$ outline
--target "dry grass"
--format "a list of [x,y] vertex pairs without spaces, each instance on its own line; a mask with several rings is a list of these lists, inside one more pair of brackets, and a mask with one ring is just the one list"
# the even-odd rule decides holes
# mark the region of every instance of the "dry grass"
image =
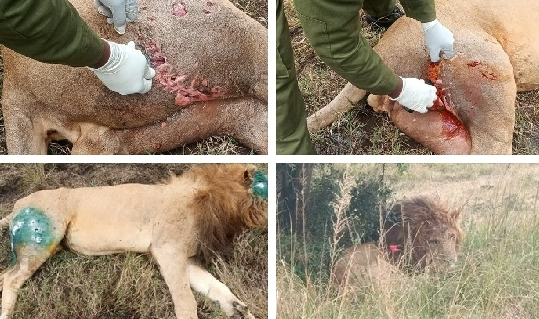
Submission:
[[[78,319],[175,319],[171,297],[154,261],[149,255],[129,253],[106,256],[85,256],[62,250],[47,261],[21,289],[14,318],[65,319],[69,318]],[[180,173],[186,168],[185,164],[0,164],[0,216],[7,215],[16,200],[39,189],[51,189],[63,186],[72,187],[110,185],[129,183],[157,183],[168,178],[169,172]],[[224,283],[242,300],[246,302],[257,318],[267,318],[267,231],[251,231],[245,233],[237,240],[234,252],[231,256],[219,256],[210,267],[210,272]],[[196,295],[199,319],[225,318],[219,307],[200,295]],[[10,255],[8,235],[4,230],[0,238],[0,270],[8,267]]]
[[[312,134],[312,139],[319,154],[413,154],[420,155],[433,153],[398,130],[385,114],[375,113],[364,98],[349,112],[342,116],[330,126]],[[308,43],[293,7],[291,0],[285,0],[285,8],[292,36],[292,40],[298,73],[298,80],[305,102],[308,116],[326,105],[339,93],[347,82],[343,79],[321,61],[316,55]],[[518,94],[516,105],[516,119],[513,143],[513,154],[539,154],[539,146],[539,89],[531,92]],[[362,33],[373,47],[382,35],[382,33],[371,29],[364,22]]]
[[[173,150],[163,153],[165,155],[245,155],[256,154],[253,150],[242,145],[231,137],[227,136],[213,136],[195,143],[183,145]],[[233,0],[232,3],[247,14],[267,28],[268,26],[268,8],[267,1],[263,0]],[[72,145],[67,141],[52,142],[48,149],[48,154],[55,155],[66,155],[70,154]],[[7,150],[5,138],[5,133],[3,117],[1,109],[1,101],[0,104],[0,155],[7,154]],[[3,64],[0,50],[0,98],[2,93],[3,71]]]
[[[427,275],[396,277],[380,290],[356,294],[344,300],[329,288],[324,280],[324,274],[310,274],[313,280],[306,282],[299,279],[293,272],[293,261],[281,260],[277,263],[278,317],[283,319],[292,318],[425,318],[446,319],[453,318],[488,319],[509,318],[530,319],[537,318],[539,310],[539,222],[537,202],[539,198],[539,164],[408,164],[404,168],[386,164],[386,177],[395,190],[395,199],[423,194],[437,195],[451,207],[459,208],[463,215],[464,245],[457,267],[453,272],[441,276]],[[381,172],[381,164],[356,164],[356,170],[377,175]]]

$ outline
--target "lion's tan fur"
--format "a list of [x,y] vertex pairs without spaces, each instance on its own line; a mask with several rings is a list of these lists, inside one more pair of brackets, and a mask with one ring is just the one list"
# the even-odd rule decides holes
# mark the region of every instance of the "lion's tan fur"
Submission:
[[353,246],[345,250],[342,256],[334,265],[332,282],[335,286],[348,289],[355,288],[378,287],[384,283],[389,283],[391,277],[399,276],[400,270],[423,271],[427,269],[435,271],[445,271],[453,267],[462,244],[463,233],[460,227],[460,212],[449,210],[436,199],[425,197],[418,197],[410,199],[403,200],[394,205],[386,217],[379,243],[368,243]]
[[[246,228],[259,227],[267,222],[267,216],[260,213],[267,209],[267,202],[256,199],[252,196],[243,196],[246,188],[250,187],[252,176],[244,176],[234,167],[201,165],[193,168],[185,176],[194,181],[199,181],[203,186],[199,188],[192,201],[192,210],[195,214],[199,241],[199,248],[206,257],[209,250],[214,251],[222,251],[230,247],[232,240]],[[228,179],[215,179],[216,175],[228,175],[236,178],[236,182],[231,184]],[[177,182],[178,178],[174,176],[171,183]]]
[[[13,213],[0,221],[0,225],[6,225],[22,208],[33,207],[45,213],[54,226],[55,245],[62,244],[71,250],[90,255],[101,255],[129,251],[150,253],[156,260],[171,292],[177,318],[196,318],[196,304],[189,285],[217,301],[228,316],[253,317],[245,306],[221,283],[195,264],[201,252],[224,249],[230,246],[234,237],[247,228],[265,226],[267,218],[267,201],[254,198],[251,189],[252,175],[256,169],[254,165],[236,164],[211,164],[194,166],[181,176],[173,177],[168,183],[157,185],[127,184],[106,187],[64,188],[36,192],[16,202]],[[29,255],[17,256],[17,264],[4,275],[4,286],[2,302],[2,319],[7,319],[14,304],[18,287],[53,253],[34,249],[17,251],[23,254],[29,250]],[[21,269],[30,269],[22,274]]]
[[[227,135],[260,153],[267,153],[267,135],[268,101],[267,29],[226,0],[201,1],[197,0],[180,0],[188,13],[181,17],[173,15],[172,7],[180,1],[138,0],[139,14],[136,22],[128,23],[125,35],[118,35],[98,12],[91,0],[69,0],[89,26],[102,38],[124,44],[133,41],[139,45],[149,46],[158,45],[170,68],[162,67],[160,72],[169,73],[178,80],[185,76],[186,98],[193,101],[182,107],[175,104],[176,93],[158,83],[166,81],[155,76],[151,91],[145,94],[120,95],[107,89],[89,69],[39,63],[2,47],[3,66],[5,70],[2,97],[2,106],[5,125],[7,150],[11,154],[46,154],[50,140],[66,139],[73,143],[72,154],[144,154],[150,152],[162,152],[214,135]],[[191,87],[204,93],[220,88],[226,92],[226,97],[203,101],[191,98],[194,93]],[[207,87],[201,88],[196,82],[206,83]]]

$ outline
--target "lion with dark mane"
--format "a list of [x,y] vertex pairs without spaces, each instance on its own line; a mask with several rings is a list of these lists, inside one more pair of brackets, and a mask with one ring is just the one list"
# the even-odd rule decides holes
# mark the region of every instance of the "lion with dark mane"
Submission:
[[1,319],[8,319],[12,317],[18,290],[46,260],[62,247],[87,255],[104,255],[130,251],[150,254],[156,261],[172,296],[176,317],[193,319],[197,318],[196,301],[189,287],[207,296],[218,304],[228,317],[254,319],[247,306],[234,295],[227,287],[198,264],[211,251],[222,251],[229,248],[237,235],[248,228],[267,226],[267,175],[253,165],[241,164],[211,164],[193,166],[181,176],[172,177],[168,183],[157,185],[129,184],[102,187],[66,188],[39,191],[17,201],[11,214],[0,220],[0,229],[9,226],[13,265],[0,275],[0,287],[3,282]]
[[427,271],[444,272],[454,267],[462,244],[463,233],[460,224],[461,219],[459,211],[451,211],[432,198],[423,197],[409,198],[394,205],[386,215],[380,235],[379,243],[367,243],[353,246],[345,250],[341,258],[335,263],[333,271],[332,284],[340,289],[351,290],[358,288],[378,287],[388,282],[393,275],[403,272],[414,273]]

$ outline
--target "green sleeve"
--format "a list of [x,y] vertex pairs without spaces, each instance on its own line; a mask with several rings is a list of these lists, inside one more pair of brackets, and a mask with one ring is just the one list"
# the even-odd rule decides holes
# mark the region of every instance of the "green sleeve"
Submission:
[[436,14],[434,0],[401,0],[400,2],[403,7],[405,11],[406,15],[423,23],[430,22],[436,19]]
[[357,0],[295,0],[295,6],[305,33],[314,49],[323,61],[342,77],[357,87],[375,94],[384,95],[388,94],[396,89],[399,79],[396,73],[383,63],[380,57],[360,34],[360,27],[359,12],[362,2]]
[[63,64],[73,66],[89,66],[95,64],[101,57],[103,53],[103,44],[100,38],[81,18],[74,7],[66,0],[1,0],[0,5],[0,43],[17,52],[41,62]]

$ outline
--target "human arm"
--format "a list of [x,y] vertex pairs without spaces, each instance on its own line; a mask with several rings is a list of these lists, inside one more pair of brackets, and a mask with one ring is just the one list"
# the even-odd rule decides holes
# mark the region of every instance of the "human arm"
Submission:
[[[147,81],[153,77],[153,70],[149,69],[146,60],[141,52],[125,45],[114,44],[117,52],[115,56],[121,56],[113,66],[110,62],[106,69],[99,69],[110,61],[111,54],[110,43],[104,41],[84,22],[75,9],[67,0],[2,0],[0,4],[0,43],[19,53],[41,62],[61,64],[72,66],[91,66],[98,69],[94,71],[107,87],[122,94],[141,93],[149,91]],[[106,72],[108,76],[100,77],[100,73]],[[122,87],[117,86],[119,82],[123,83]],[[114,73],[109,71],[114,68]],[[127,83],[123,78],[128,78]],[[124,72],[118,72],[121,68]]]
[[73,6],[66,0],[44,0],[40,1],[30,0],[1,0],[0,5],[0,43],[17,52],[36,60],[47,63],[55,63],[73,66],[87,66],[96,64],[103,54],[104,45],[100,37],[82,20]]
[[357,87],[378,95],[387,95],[393,92],[399,84],[400,80],[397,74],[384,64],[380,57],[360,34],[359,7],[358,1],[339,2],[337,5],[334,0],[295,0],[294,3],[304,31],[317,55],[330,67],[342,77]]
[[357,1],[341,2],[337,5],[334,0],[295,0],[296,9],[305,32],[312,46],[321,59],[336,72],[355,86],[377,95],[388,95],[398,101],[404,106],[415,111],[425,113],[436,99],[435,87],[410,79],[402,79],[382,61],[378,54],[374,51],[366,40],[360,35],[359,20],[359,6]]

